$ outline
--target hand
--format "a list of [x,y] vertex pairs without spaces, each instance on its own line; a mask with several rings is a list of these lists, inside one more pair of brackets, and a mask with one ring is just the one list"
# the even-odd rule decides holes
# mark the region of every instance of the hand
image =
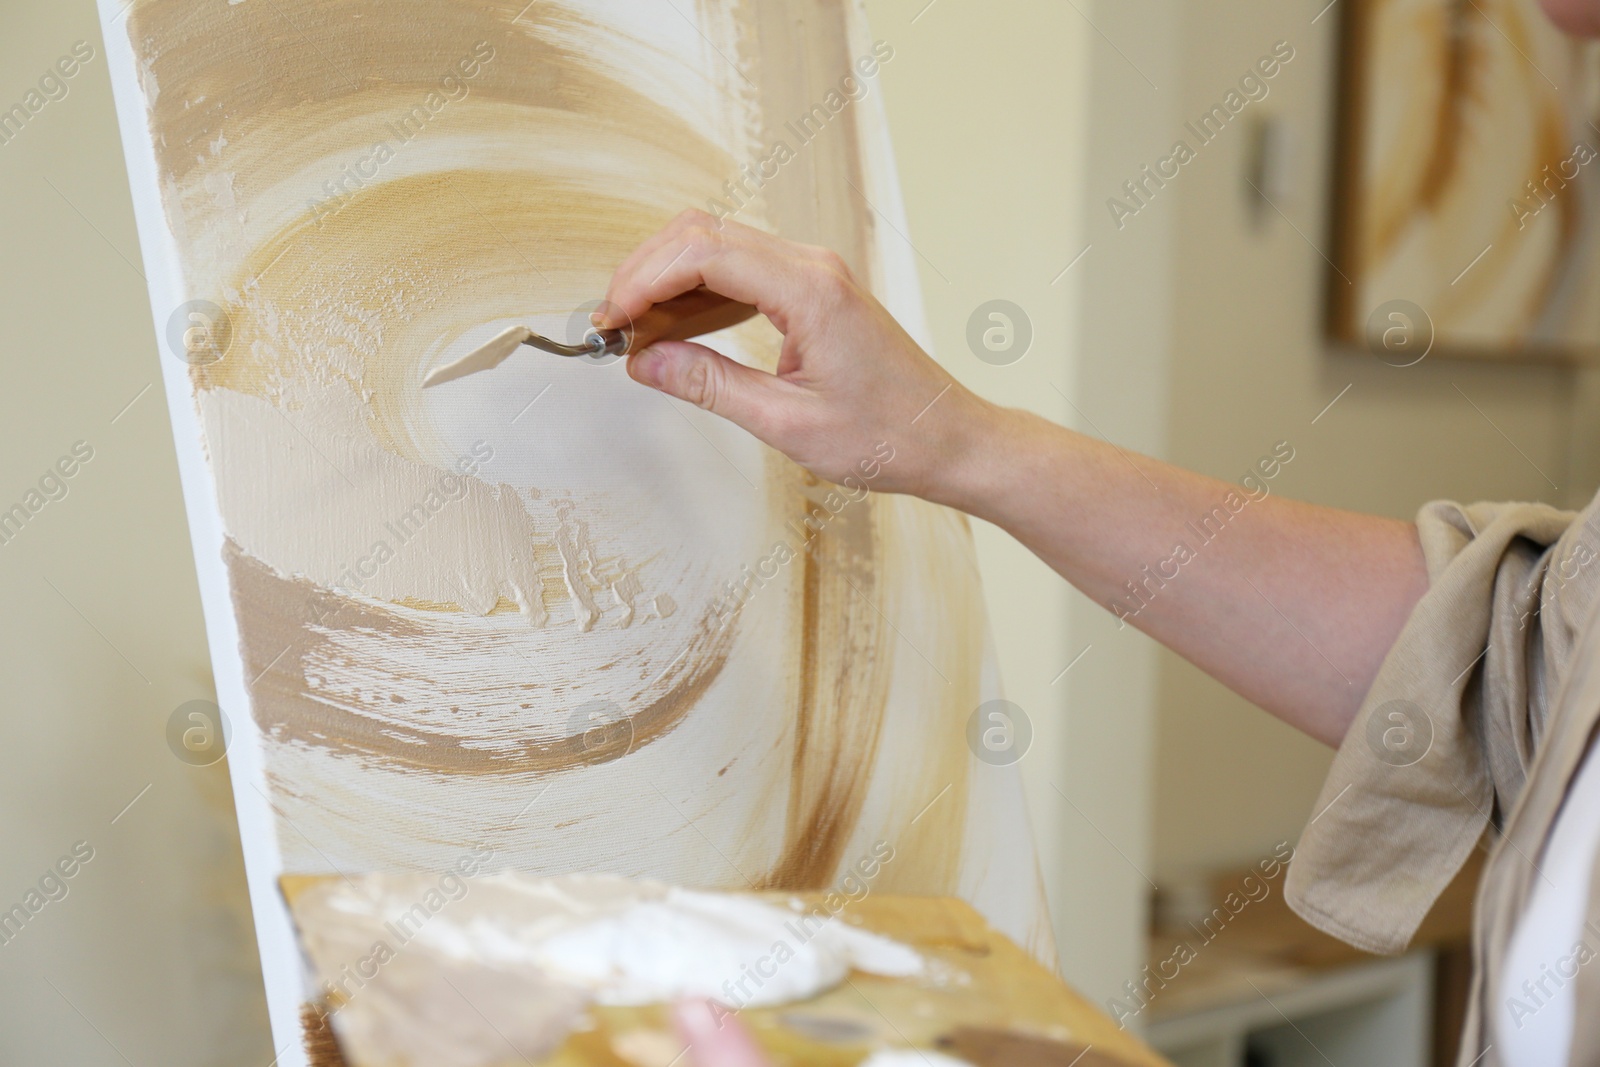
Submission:
[[659,342],[629,358],[628,372],[635,380],[724,416],[822,478],[839,484],[868,475],[870,489],[915,494],[948,502],[970,450],[996,412],[936,364],[854,278],[840,257],[828,250],[791,242],[697,211],[686,211],[635,250],[612,276],[603,328],[618,328],[653,305],[699,286],[756,306],[785,335],[776,374],[750,368],[694,342]]
[[682,1039],[688,1043],[692,1062],[697,1067],[770,1067],[770,1062],[755,1040],[729,1009],[716,1006],[707,1001],[689,1001],[678,1004],[673,1011],[674,1021]]

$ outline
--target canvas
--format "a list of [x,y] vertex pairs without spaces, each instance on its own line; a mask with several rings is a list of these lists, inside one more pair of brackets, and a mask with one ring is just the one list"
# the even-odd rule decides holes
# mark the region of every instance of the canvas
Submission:
[[[976,761],[966,738],[974,711],[1000,694],[969,531],[962,516],[913,499],[871,492],[896,447],[883,440],[842,486],[822,483],[727,423],[632,383],[622,368],[522,351],[494,370],[422,391],[423,376],[512,324],[569,336],[630,248],[687,206],[834,248],[919,337],[922,315],[876,78],[894,43],[872,39],[858,8],[828,0],[749,3],[516,0],[103,0],[101,7],[196,555],[275,1038],[290,1063],[308,990],[276,882],[280,875],[455,868],[618,872],[708,888],[832,888],[888,848],[871,890],[962,895],[1042,957],[1051,947],[1016,768]],[[780,337],[763,318],[715,335],[710,343],[752,366],[775,367]]]

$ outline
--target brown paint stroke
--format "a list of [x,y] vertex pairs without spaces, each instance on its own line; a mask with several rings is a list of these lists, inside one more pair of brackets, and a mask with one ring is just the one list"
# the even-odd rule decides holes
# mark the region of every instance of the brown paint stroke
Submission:
[[[763,130],[763,151],[782,140],[797,154],[761,191],[773,229],[786,238],[832,248],[864,280],[872,277],[875,213],[865,199],[857,104],[846,105],[814,138],[802,145],[788,126],[821,102],[845,74],[855,75],[847,30],[850,19],[843,0],[741,0],[741,22],[755,26],[754,52]],[[702,7],[713,5],[716,0],[702,0]]]
[[[369,603],[358,603],[300,578],[283,578],[229,541],[223,550],[235,601],[253,609],[240,614],[240,649],[249,683],[254,718],[265,735],[277,742],[300,742],[353,756],[377,757],[389,765],[455,775],[504,775],[562,770],[609,762],[662,738],[679,724],[722,671],[733,643],[733,625],[716,632],[708,618],[676,666],[662,677],[668,689],[631,714],[604,728],[542,740],[522,740],[509,751],[489,751],[464,744],[460,736],[365,714],[320,698],[305,676],[324,639],[318,635],[323,627],[366,632],[373,641],[405,638],[437,640],[444,652],[451,638],[447,622],[435,628]],[[424,678],[395,678],[396,687],[414,691]],[[452,694],[440,690],[437,703],[448,706]]]
[[[775,889],[823,888],[836,877],[869,790],[885,714],[893,660],[888,627],[870,601],[878,593],[871,497],[846,508],[811,539],[801,558],[801,642],[788,810],[782,849],[759,884]],[[855,106],[847,106],[809,141],[799,145],[788,124],[804,115],[853,70],[847,32],[848,16],[839,0],[762,0],[741,5],[742,22],[754,26],[754,72],[762,118],[763,150],[782,140],[797,153],[761,190],[767,216],[776,232],[787,238],[833,248],[863,280],[872,277],[873,214],[862,193],[864,179]],[[807,478],[813,489],[797,498],[790,522],[799,526],[829,487]]]
[[[1492,58],[1480,38],[1472,37],[1463,21],[1464,0],[1447,0],[1412,17],[1413,47],[1427,48],[1427,59],[1440,68],[1437,78],[1421,77],[1422,87],[1432,87],[1436,100],[1432,108],[1413,107],[1401,97],[1407,123],[1401,144],[1418,146],[1394,159],[1378,159],[1367,182],[1369,207],[1361,225],[1363,252],[1370,262],[1386,259],[1414,223],[1418,209],[1437,206],[1465,154],[1460,140],[1468,127],[1464,113],[1470,102],[1485,102],[1476,88]],[[1356,17],[1374,25],[1381,24],[1394,0],[1370,0]],[[1393,105],[1386,95],[1374,99]]]
[[[875,556],[874,516],[868,500],[846,506],[812,537],[803,556],[801,677],[794,733],[790,794],[783,848],[763,882],[763,888],[810,889],[825,888],[836,875],[866,799],[882,733],[893,661],[892,632],[872,602],[881,592]],[[828,514],[818,500],[833,487],[822,484],[802,499],[813,514]]]
[[[1471,118],[1481,120],[1494,103],[1486,81],[1491,75],[1491,59],[1486,41],[1500,32],[1487,13],[1470,0],[1450,0],[1446,7],[1439,103],[1412,202],[1388,219],[1377,239],[1377,255],[1387,257],[1419,214],[1438,215],[1448,212],[1448,197],[1457,182],[1470,182],[1468,146],[1472,140]],[[1572,197],[1562,197],[1553,205],[1559,216],[1560,240],[1547,265],[1542,282],[1531,290],[1524,314],[1530,323],[1546,304],[1578,233]],[[1560,111],[1553,107],[1539,107],[1533,121],[1539,137],[1525,177],[1538,185],[1545,166],[1555,167],[1572,149],[1564,144]],[[1539,94],[1542,84],[1536,73],[1525,74],[1531,88]],[[1532,41],[1511,42],[1521,56],[1533,47]],[[1495,241],[1509,237],[1516,227],[1505,223]],[[1469,307],[1478,297],[1467,289],[1464,302]],[[1521,38],[1520,25],[1513,19],[1512,32]],[[1478,278],[1493,278],[1492,272],[1479,272]],[[1513,193],[1520,197],[1524,190],[1519,186]]]
[[1469,31],[1464,21],[1471,14],[1470,0],[1451,0],[1446,18],[1448,27],[1443,46],[1443,70],[1438,113],[1432,127],[1432,140],[1419,181],[1416,206],[1431,211],[1438,210],[1444,190],[1463,161],[1463,138],[1465,134],[1465,113],[1468,107],[1485,103],[1481,85],[1487,57],[1480,36]]
[[329,1016],[325,1008],[317,1003],[302,1003],[300,1014],[303,1047],[310,1067],[347,1067],[331,1025]]

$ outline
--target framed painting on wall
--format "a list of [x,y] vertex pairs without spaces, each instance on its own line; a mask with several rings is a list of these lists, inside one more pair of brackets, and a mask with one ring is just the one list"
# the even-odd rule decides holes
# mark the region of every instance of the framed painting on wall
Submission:
[[1328,272],[1328,328],[1334,339],[1386,348],[1385,359],[1419,357],[1431,346],[1438,354],[1464,357],[1578,360],[1600,352],[1600,118],[1596,46],[1574,41],[1553,27],[1533,0],[1347,0],[1343,7],[1337,185],[1332,221],[1333,268]]

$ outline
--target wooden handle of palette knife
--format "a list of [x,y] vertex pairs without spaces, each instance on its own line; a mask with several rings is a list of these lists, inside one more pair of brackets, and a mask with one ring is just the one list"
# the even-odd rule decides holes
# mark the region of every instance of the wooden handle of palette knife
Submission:
[[660,340],[688,340],[744,322],[758,313],[754,306],[726,298],[702,286],[651,307],[634,321],[629,353],[634,353]]

